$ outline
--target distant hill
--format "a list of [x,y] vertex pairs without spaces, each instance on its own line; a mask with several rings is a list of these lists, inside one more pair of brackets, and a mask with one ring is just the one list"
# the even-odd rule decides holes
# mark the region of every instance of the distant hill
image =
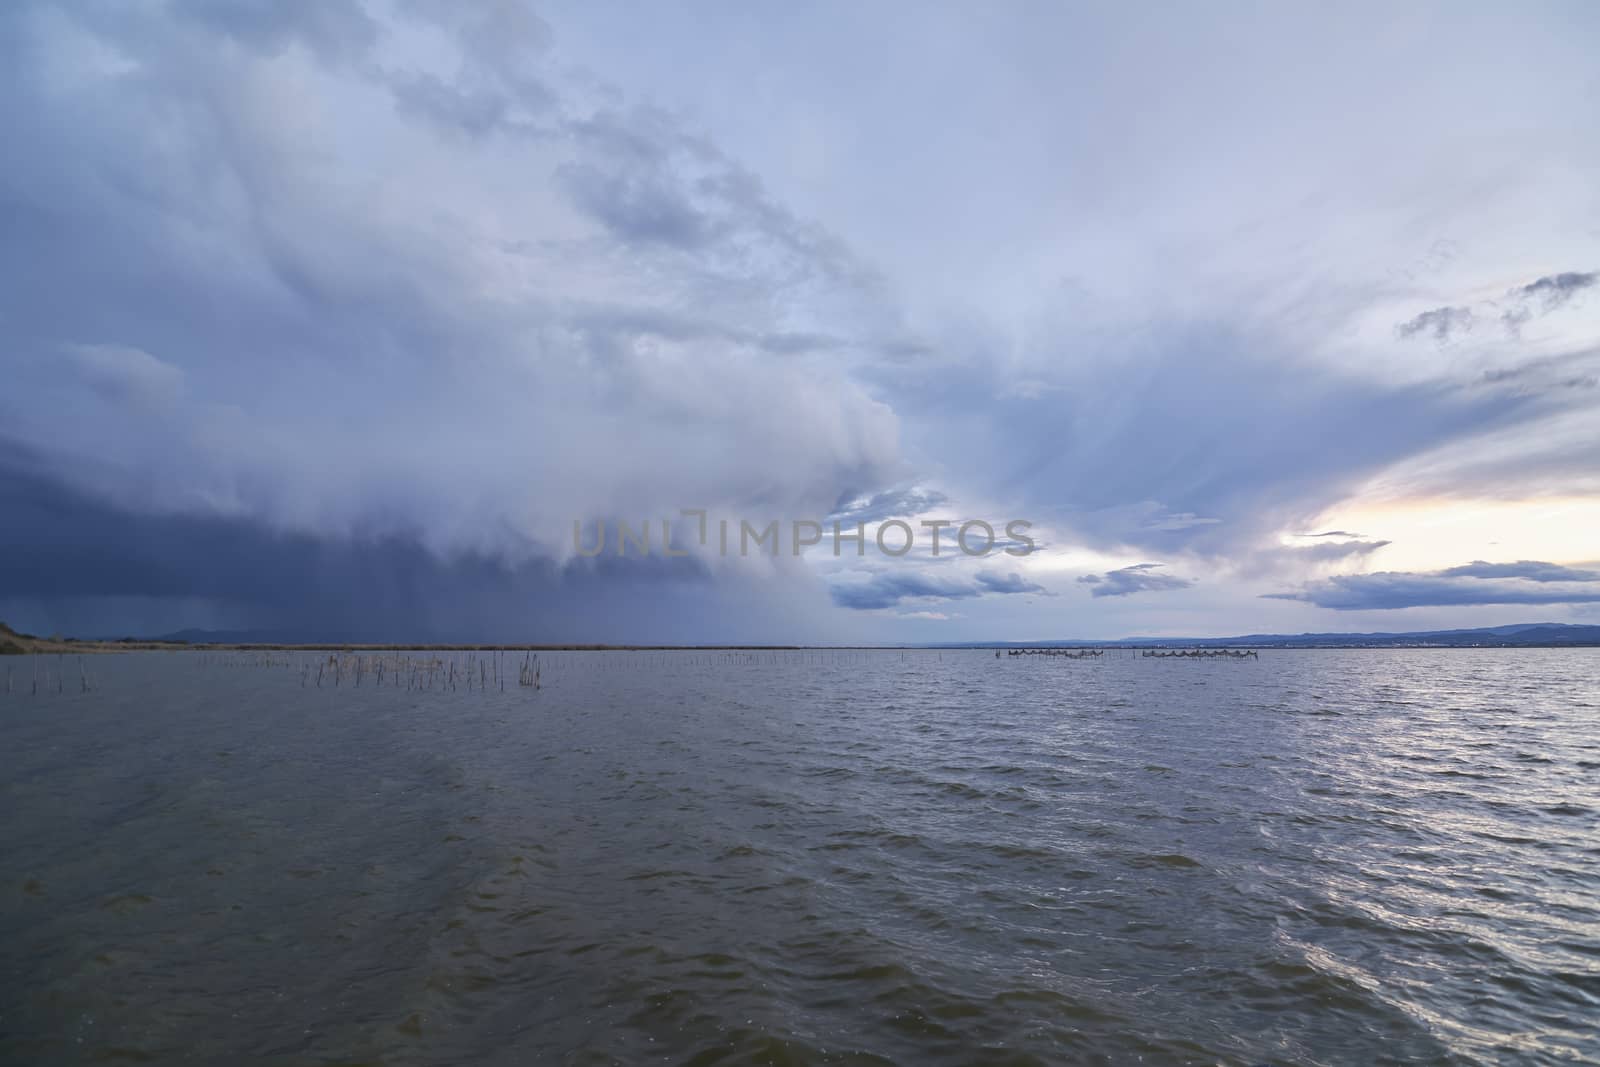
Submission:
[[1288,634],[1251,634],[1220,638],[1164,637],[1131,637],[1118,640],[1054,640],[1038,642],[977,642],[948,644],[939,647],[972,647],[995,648],[1024,647],[1228,647],[1330,648],[1341,647],[1553,647],[1600,646],[1600,625],[1552,623],[1544,622],[1481,628],[1426,631],[1361,633],[1345,632]]
[[26,636],[19,633],[0,621],[0,655],[16,655],[23,654],[27,649],[22,640]]

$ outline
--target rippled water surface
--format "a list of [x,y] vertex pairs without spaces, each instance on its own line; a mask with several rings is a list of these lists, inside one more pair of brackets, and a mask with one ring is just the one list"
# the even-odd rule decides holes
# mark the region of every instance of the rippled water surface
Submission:
[[1545,1063],[1600,1062],[1600,650],[1264,651],[1259,661],[996,659],[988,652],[545,654],[542,687],[415,691],[393,679],[302,685],[311,655],[270,666],[190,653],[85,657],[93,690],[31,693],[23,682],[0,698],[4,903],[0,913],[0,1058],[9,1063],[552,1064],[1220,1064]]

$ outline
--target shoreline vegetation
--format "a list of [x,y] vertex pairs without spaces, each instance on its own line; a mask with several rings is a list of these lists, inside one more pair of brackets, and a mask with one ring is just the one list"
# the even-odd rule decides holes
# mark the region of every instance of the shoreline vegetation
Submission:
[[472,643],[291,642],[234,640],[209,641],[159,638],[84,639],[62,636],[41,637],[18,631],[0,621],[0,655],[59,654],[98,654],[139,651],[474,652],[643,651],[858,651],[1065,650],[1070,649],[1133,650],[1228,648],[1253,649],[1338,649],[1577,648],[1600,647],[1600,626],[1541,624],[1485,630],[1442,631],[1422,634],[1254,635],[1237,638],[1133,638],[1115,641],[988,642],[882,645],[733,644]]

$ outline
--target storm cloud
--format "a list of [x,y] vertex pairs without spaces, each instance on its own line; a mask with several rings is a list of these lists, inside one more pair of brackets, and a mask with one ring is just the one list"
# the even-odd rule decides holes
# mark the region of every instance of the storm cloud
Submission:
[[[1578,176],[1600,166],[1587,100],[1592,12],[1460,19],[1422,11],[1374,36],[1367,17],[1283,8],[1243,21],[1177,10],[1154,22],[1091,8],[978,11],[891,3],[851,12],[804,11],[787,21],[686,17],[680,9],[370,0],[63,5],[26,1],[0,6],[0,138],[0,426],[9,509],[0,608],[22,626],[146,630],[202,625],[378,635],[403,618],[431,634],[694,640],[715,634],[903,636],[896,622],[958,600],[971,637],[1010,619],[1032,634],[1152,631],[1179,617],[1162,612],[1195,573],[1237,613],[1216,626],[1252,630],[1258,592],[1350,579],[1396,536],[1334,510],[1380,490],[1395,499],[1579,497],[1596,490],[1599,346],[1583,235],[1597,224]],[[921,515],[1028,519],[1040,551],[1003,573],[920,552],[855,570],[825,557],[574,560],[572,522],[677,515],[686,507],[737,516],[873,523]],[[1555,590],[1564,579],[1442,572],[1470,547],[1428,580]],[[1371,534],[1285,548],[1286,533],[1338,524]],[[1276,603],[1311,629],[1326,595]]]
[[[516,560],[561,554],[560,530],[574,517],[614,511],[779,502],[796,511],[823,512],[846,484],[871,484],[896,458],[895,416],[834,366],[804,363],[815,300],[868,301],[870,284],[838,241],[771,204],[757,181],[660,113],[591,109],[556,99],[548,137],[520,140],[510,165],[553,181],[452,201],[440,192],[475,184],[472,157],[434,156],[442,170],[426,179],[379,171],[370,149],[426,154],[430,132],[411,121],[432,71],[384,75],[386,33],[357,5],[242,5],[180,4],[166,20],[153,8],[126,16],[25,6],[7,12],[6,90],[32,108],[8,110],[7,141],[31,161],[0,178],[10,211],[1,266],[14,294],[6,310],[9,391],[0,402],[8,432],[35,450],[42,468],[77,487],[166,509],[225,513],[316,536],[389,525],[438,551],[481,550]],[[431,17],[416,24],[442,68],[468,61],[484,93],[526,101],[527,84],[506,85],[475,26],[438,25]],[[118,60],[63,86],[49,72],[90,46]],[[327,94],[307,124],[285,105],[298,86]],[[484,103],[457,118],[485,126],[497,110]],[[827,318],[830,329],[853,329],[848,309]],[[163,130],[159,151],[141,133],[157,121]],[[762,358],[777,349],[801,361]]]
[[392,641],[646,642],[691,623],[705,641],[786,641],[803,632],[812,642],[838,638],[841,624],[829,620],[824,585],[800,569],[783,569],[735,585],[717,579],[703,561],[691,558],[643,560],[606,554],[593,559],[522,559],[473,551],[438,554],[414,536],[391,530],[335,536],[272,530],[243,517],[129,511],[38,477],[0,465],[0,614],[0,618],[28,618],[41,631],[115,637],[134,629],[163,634],[192,626],[248,632],[271,640]]

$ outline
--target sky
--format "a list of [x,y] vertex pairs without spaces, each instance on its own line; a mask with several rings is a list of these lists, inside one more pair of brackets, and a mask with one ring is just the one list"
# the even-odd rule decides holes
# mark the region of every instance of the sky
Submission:
[[148,636],[193,628],[336,640],[902,643],[1424,629],[1600,618],[1600,9],[1589,3],[1250,4],[656,3],[380,0],[173,0],[143,4],[12,0],[0,21],[0,619],[35,633]]

